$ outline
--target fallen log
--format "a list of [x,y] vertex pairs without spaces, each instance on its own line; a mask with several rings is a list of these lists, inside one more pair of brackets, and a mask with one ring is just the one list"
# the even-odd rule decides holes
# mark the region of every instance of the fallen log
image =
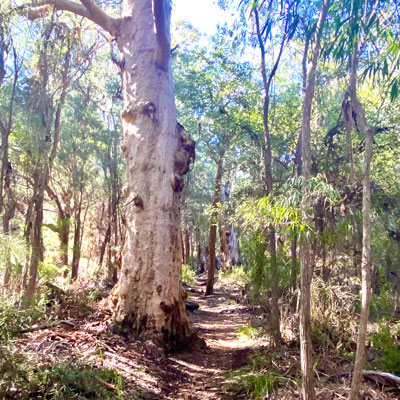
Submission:
[[40,330],[51,328],[55,327],[59,325],[64,324],[74,327],[76,325],[75,324],[71,322],[66,320],[61,320],[63,321],[55,321],[47,323],[41,324],[42,325],[37,324],[27,328],[23,329],[20,330],[20,333],[27,333],[34,332]]
[[378,383],[385,385],[390,385],[397,388],[400,388],[400,377],[397,376],[386,372],[380,371],[368,370],[364,370],[363,372],[363,376]]

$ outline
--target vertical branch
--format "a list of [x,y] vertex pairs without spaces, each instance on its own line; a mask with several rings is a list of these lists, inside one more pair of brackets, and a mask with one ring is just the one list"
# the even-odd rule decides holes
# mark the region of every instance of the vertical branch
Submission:
[[163,70],[167,70],[170,58],[170,36],[168,33],[169,29],[168,28],[169,21],[168,20],[168,12],[166,9],[166,0],[153,0],[153,10],[155,23],[157,43],[158,45],[156,56],[156,66]]

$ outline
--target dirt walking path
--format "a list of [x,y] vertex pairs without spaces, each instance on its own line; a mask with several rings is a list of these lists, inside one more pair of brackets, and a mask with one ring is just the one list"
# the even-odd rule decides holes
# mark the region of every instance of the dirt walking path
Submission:
[[215,287],[214,294],[206,297],[203,294],[205,287],[205,278],[198,278],[196,287],[188,290],[189,298],[200,305],[199,309],[190,314],[191,320],[200,335],[206,342],[207,346],[206,350],[191,351],[170,355],[169,359],[171,363],[176,363],[181,371],[186,373],[187,377],[185,381],[178,384],[178,389],[171,398],[188,400],[207,399],[226,399],[233,398],[224,391],[223,382],[226,378],[226,374],[245,365],[251,357],[255,344],[252,340],[238,334],[238,328],[245,326],[248,322],[248,315],[245,307],[236,303],[240,296],[240,290],[231,288],[222,290],[217,281]]

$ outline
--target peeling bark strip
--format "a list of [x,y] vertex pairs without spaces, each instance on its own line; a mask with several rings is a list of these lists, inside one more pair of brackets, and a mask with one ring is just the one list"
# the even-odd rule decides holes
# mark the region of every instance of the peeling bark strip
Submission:
[[172,189],[176,192],[181,192],[184,187],[184,182],[182,176],[186,174],[190,170],[190,166],[195,160],[195,141],[193,141],[189,134],[184,128],[181,124],[177,123],[177,127],[176,128],[178,136],[178,147],[174,154],[174,173],[171,179],[171,185]]

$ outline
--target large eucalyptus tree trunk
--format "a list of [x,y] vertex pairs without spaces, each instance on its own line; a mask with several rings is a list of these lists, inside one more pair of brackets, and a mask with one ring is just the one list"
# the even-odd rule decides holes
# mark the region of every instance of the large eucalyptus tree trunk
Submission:
[[185,294],[182,288],[181,275],[180,196],[183,185],[182,177],[189,169],[189,164],[194,158],[194,143],[183,127],[177,124],[170,56],[170,0],[123,0],[121,18],[108,16],[94,0],[82,0],[78,3],[70,0],[42,0],[38,6],[32,5],[22,11],[31,19],[40,18],[54,9],[68,11],[92,20],[115,38],[122,56],[120,64],[124,93],[124,109],[122,113],[122,121],[124,136],[123,151],[126,157],[127,179],[125,190],[126,237],[124,245],[119,297],[114,316],[114,327],[119,331],[138,334],[155,340],[167,349],[185,345],[194,335],[189,325],[185,309]]
[[126,239],[124,245],[119,297],[114,319],[119,330],[133,333],[155,340],[167,349],[175,348],[186,344],[193,333],[189,326],[185,308],[185,293],[182,288],[181,273],[180,194],[183,187],[182,175],[188,171],[190,162],[194,157],[194,143],[184,129],[176,121],[176,113],[170,57],[169,34],[170,12],[169,2],[145,0],[125,0],[123,6],[123,17],[117,39],[118,46],[123,56],[124,110],[122,114],[124,141],[122,148],[126,158],[127,183],[124,190],[127,225]]

